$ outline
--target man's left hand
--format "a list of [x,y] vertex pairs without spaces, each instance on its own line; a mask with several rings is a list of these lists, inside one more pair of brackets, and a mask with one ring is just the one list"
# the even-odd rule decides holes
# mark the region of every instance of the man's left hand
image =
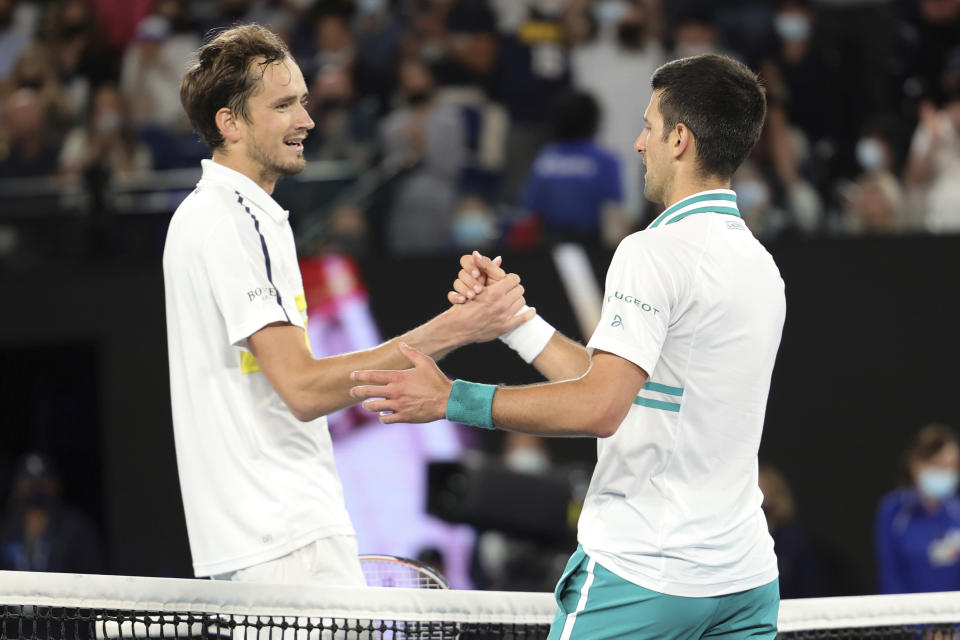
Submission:
[[400,371],[390,370],[374,370],[356,371],[351,374],[351,380],[365,384],[351,388],[350,395],[356,398],[366,398],[361,405],[364,409],[379,413],[379,421],[384,424],[399,423],[421,423],[442,419],[446,414],[446,407],[453,384],[439,369],[433,359],[403,343],[399,343],[400,352],[412,363],[414,368]]

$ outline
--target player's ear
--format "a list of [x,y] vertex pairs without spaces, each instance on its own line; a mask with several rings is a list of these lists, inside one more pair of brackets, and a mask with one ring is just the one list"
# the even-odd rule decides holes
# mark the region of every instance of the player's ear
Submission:
[[223,107],[216,112],[215,117],[215,122],[221,134],[228,143],[235,143],[239,140],[240,134],[240,129],[237,115],[229,107]]
[[676,124],[671,137],[673,142],[672,149],[674,157],[678,158],[684,154],[688,148],[693,149],[695,145],[692,132],[686,125],[681,122]]

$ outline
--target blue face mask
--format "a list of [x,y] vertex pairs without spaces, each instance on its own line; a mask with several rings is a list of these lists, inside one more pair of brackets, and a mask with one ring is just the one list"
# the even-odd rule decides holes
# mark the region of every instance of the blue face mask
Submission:
[[874,139],[864,138],[857,143],[855,150],[856,156],[859,163],[862,168],[867,171],[877,170],[883,168],[885,161],[884,152],[880,143]]
[[923,495],[932,500],[941,501],[953,495],[956,491],[958,484],[958,472],[936,468],[926,468],[919,472],[917,480],[918,489]]
[[494,222],[487,215],[467,213],[454,219],[452,226],[451,233],[454,244],[460,248],[472,248],[482,246],[497,237],[497,230]]
[[774,26],[777,33],[784,41],[791,42],[805,41],[810,38],[811,28],[810,20],[801,15],[797,15],[792,13],[783,13],[776,16],[774,20]]

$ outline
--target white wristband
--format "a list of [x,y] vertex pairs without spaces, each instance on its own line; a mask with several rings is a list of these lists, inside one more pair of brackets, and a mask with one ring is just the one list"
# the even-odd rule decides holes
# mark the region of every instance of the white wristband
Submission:
[[[546,347],[556,330],[537,314],[532,319],[500,336],[500,340],[516,352],[528,363],[532,363]],[[525,305],[516,315],[524,314],[531,308]]]

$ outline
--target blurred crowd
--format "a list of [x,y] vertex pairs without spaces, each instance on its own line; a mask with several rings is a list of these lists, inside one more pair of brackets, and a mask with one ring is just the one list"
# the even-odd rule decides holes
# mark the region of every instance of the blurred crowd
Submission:
[[12,179],[50,175],[96,191],[150,179],[156,170],[196,166],[207,153],[190,129],[179,103],[179,82],[189,57],[210,30],[248,21],[261,22],[282,35],[303,70],[310,89],[310,111],[316,125],[305,145],[309,161],[348,165],[362,184],[322,204],[322,229],[312,250],[363,252],[375,247],[397,254],[434,253],[466,247],[525,249],[568,240],[609,247],[656,215],[659,207],[643,200],[643,163],[633,147],[650,94],[649,77],[656,67],[672,58],[715,51],[743,59],[764,77],[768,90],[769,116],[759,146],[734,178],[740,208],[752,231],[765,241],[788,235],[946,233],[960,228],[960,99],[960,0],[941,0],[375,0],[0,0],[0,189]]

